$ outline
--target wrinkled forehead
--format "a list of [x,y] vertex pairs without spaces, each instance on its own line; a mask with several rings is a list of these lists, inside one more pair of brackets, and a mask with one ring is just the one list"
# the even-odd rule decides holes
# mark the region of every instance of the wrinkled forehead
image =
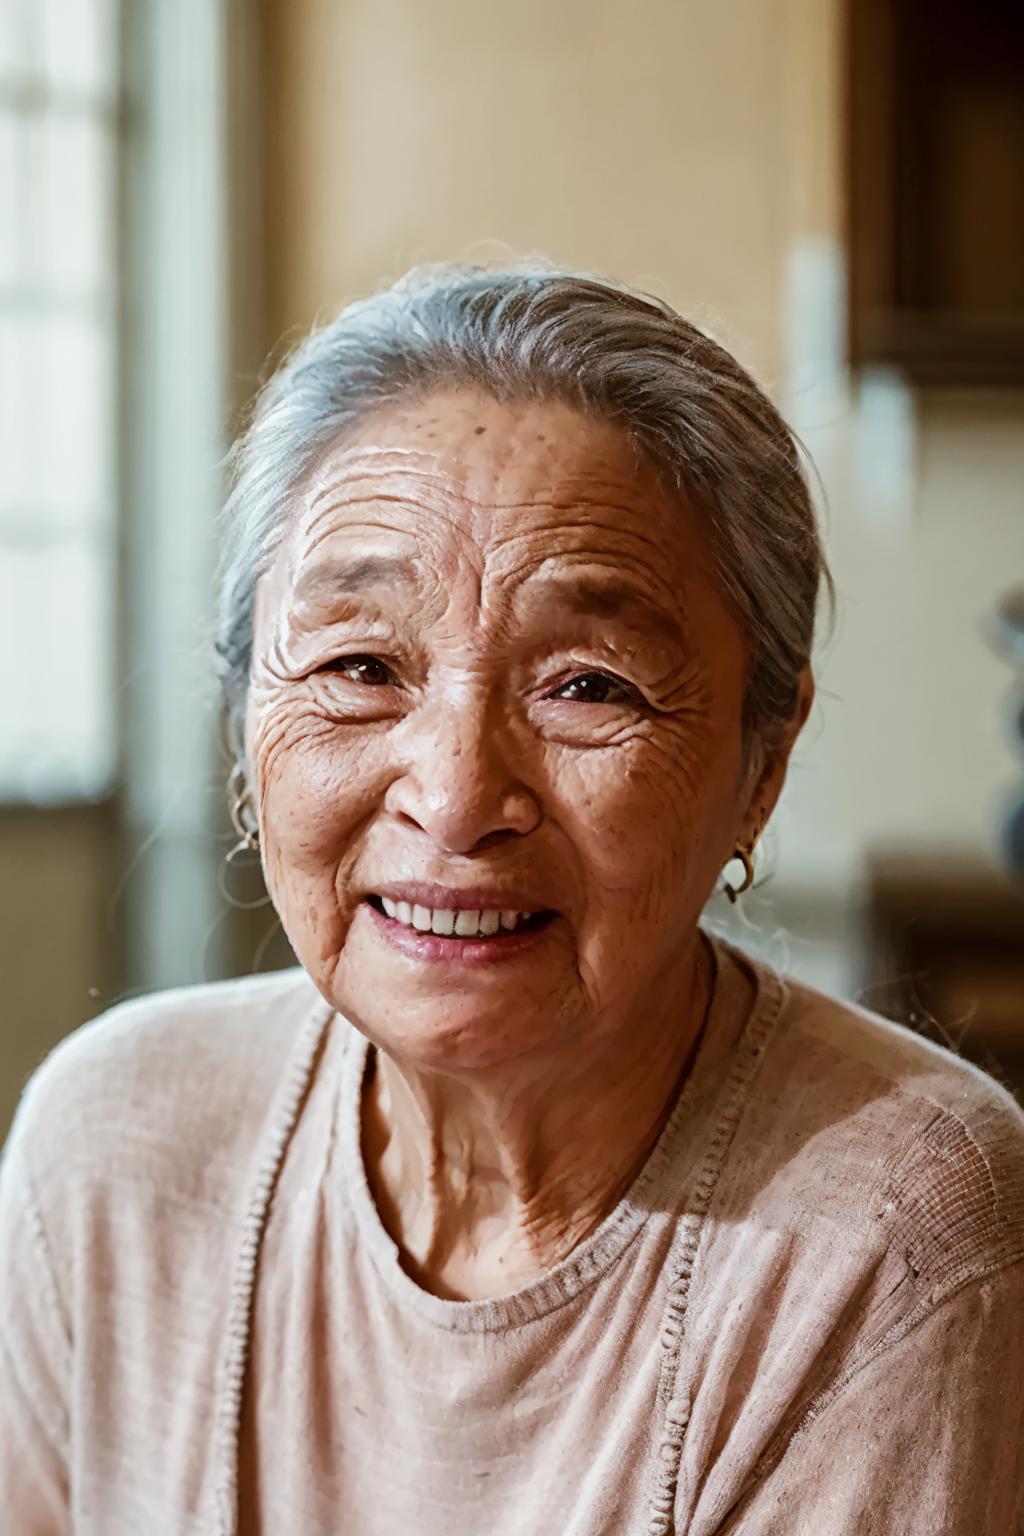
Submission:
[[513,404],[465,393],[431,395],[424,401],[399,404],[372,415],[323,458],[315,479],[325,490],[336,474],[363,462],[370,471],[388,458],[419,470],[438,483],[448,482],[471,505],[516,505],[542,502],[554,493],[569,503],[575,491],[586,498],[602,486],[640,496],[654,489],[654,474],[645,471],[627,435],[611,424],[582,415],[561,402]]
[[666,560],[692,566],[696,528],[692,517],[667,490],[624,433],[611,424],[586,417],[559,402],[511,405],[472,395],[450,394],[392,407],[375,414],[323,453],[297,494],[285,540],[288,566],[295,577],[330,544],[379,546],[383,539],[413,556],[481,560],[493,569],[590,551],[664,572]]
[[741,681],[746,669],[745,639],[714,575],[698,513],[662,486],[622,432],[561,406],[536,405],[514,408],[489,402],[445,397],[380,416],[326,452],[297,500],[288,533],[257,587],[254,620],[255,653],[313,645],[352,626],[433,636],[441,646],[487,643],[535,645],[592,640],[647,662],[665,675],[700,656],[717,675]]

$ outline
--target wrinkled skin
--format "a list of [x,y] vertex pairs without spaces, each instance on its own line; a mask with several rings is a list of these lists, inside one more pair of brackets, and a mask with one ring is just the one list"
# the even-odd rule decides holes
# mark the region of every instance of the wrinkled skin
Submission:
[[[290,941],[321,992],[379,1047],[364,1106],[364,1155],[381,1215],[418,1282],[444,1296],[506,1292],[565,1255],[616,1203],[664,1124],[707,1002],[711,971],[696,921],[725,861],[762,829],[781,787],[789,748],[811,702],[808,674],[799,717],[755,784],[744,773],[740,725],[747,664],[743,635],[713,582],[697,516],[668,496],[619,430],[556,404],[512,406],[456,392],[382,411],[324,454],[297,494],[294,515],[258,591],[247,734],[267,882]],[[413,879],[457,887],[524,881],[558,917],[523,957],[473,969],[424,962],[393,950],[381,937],[364,899],[383,883]],[[346,593],[330,567],[368,554],[408,559],[412,570]],[[569,595],[584,579],[591,587],[628,586],[635,599],[619,606],[592,593],[591,612],[576,612]]]

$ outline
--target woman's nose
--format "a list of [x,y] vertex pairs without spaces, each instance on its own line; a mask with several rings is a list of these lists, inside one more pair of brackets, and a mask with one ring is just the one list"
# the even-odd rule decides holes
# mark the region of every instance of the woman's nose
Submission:
[[537,801],[512,769],[507,748],[507,732],[498,701],[479,690],[452,692],[407,720],[401,730],[403,738],[402,768],[385,795],[385,809],[400,819],[417,825],[439,848],[452,853],[467,853],[492,840],[513,834],[524,835],[536,828],[542,816]]

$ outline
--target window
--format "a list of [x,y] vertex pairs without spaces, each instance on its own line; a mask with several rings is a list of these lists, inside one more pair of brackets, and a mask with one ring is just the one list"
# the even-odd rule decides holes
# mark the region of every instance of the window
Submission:
[[0,800],[48,803],[100,796],[112,785],[116,766],[115,591],[117,568],[117,351],[116,226],[119,135],[117,0],[5,0],[0,21],[0,656]]

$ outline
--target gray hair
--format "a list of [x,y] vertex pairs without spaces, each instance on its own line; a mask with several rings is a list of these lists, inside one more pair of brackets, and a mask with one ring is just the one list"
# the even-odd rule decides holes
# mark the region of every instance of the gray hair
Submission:
[[608,280],[531,263],[500,270],[449,263],[416,268],[392,286],[350,306],[302,341],[256,396],[246,425],[231,451],[217,642],[230,736],[240,763],[252,643],[255,588],[282,535],[298,485],[322,449],[379,407],[446,388],[466,387],[505,402],[557,400],[621,428],[662,477],[704,516],[717,580],[745,632],[750,656],[743,721],[748,766],[760,761],[796,715],[801,671],[810,659],[820,587],[835,596],[795,438],[767,396],[729,353],[662,301]]

